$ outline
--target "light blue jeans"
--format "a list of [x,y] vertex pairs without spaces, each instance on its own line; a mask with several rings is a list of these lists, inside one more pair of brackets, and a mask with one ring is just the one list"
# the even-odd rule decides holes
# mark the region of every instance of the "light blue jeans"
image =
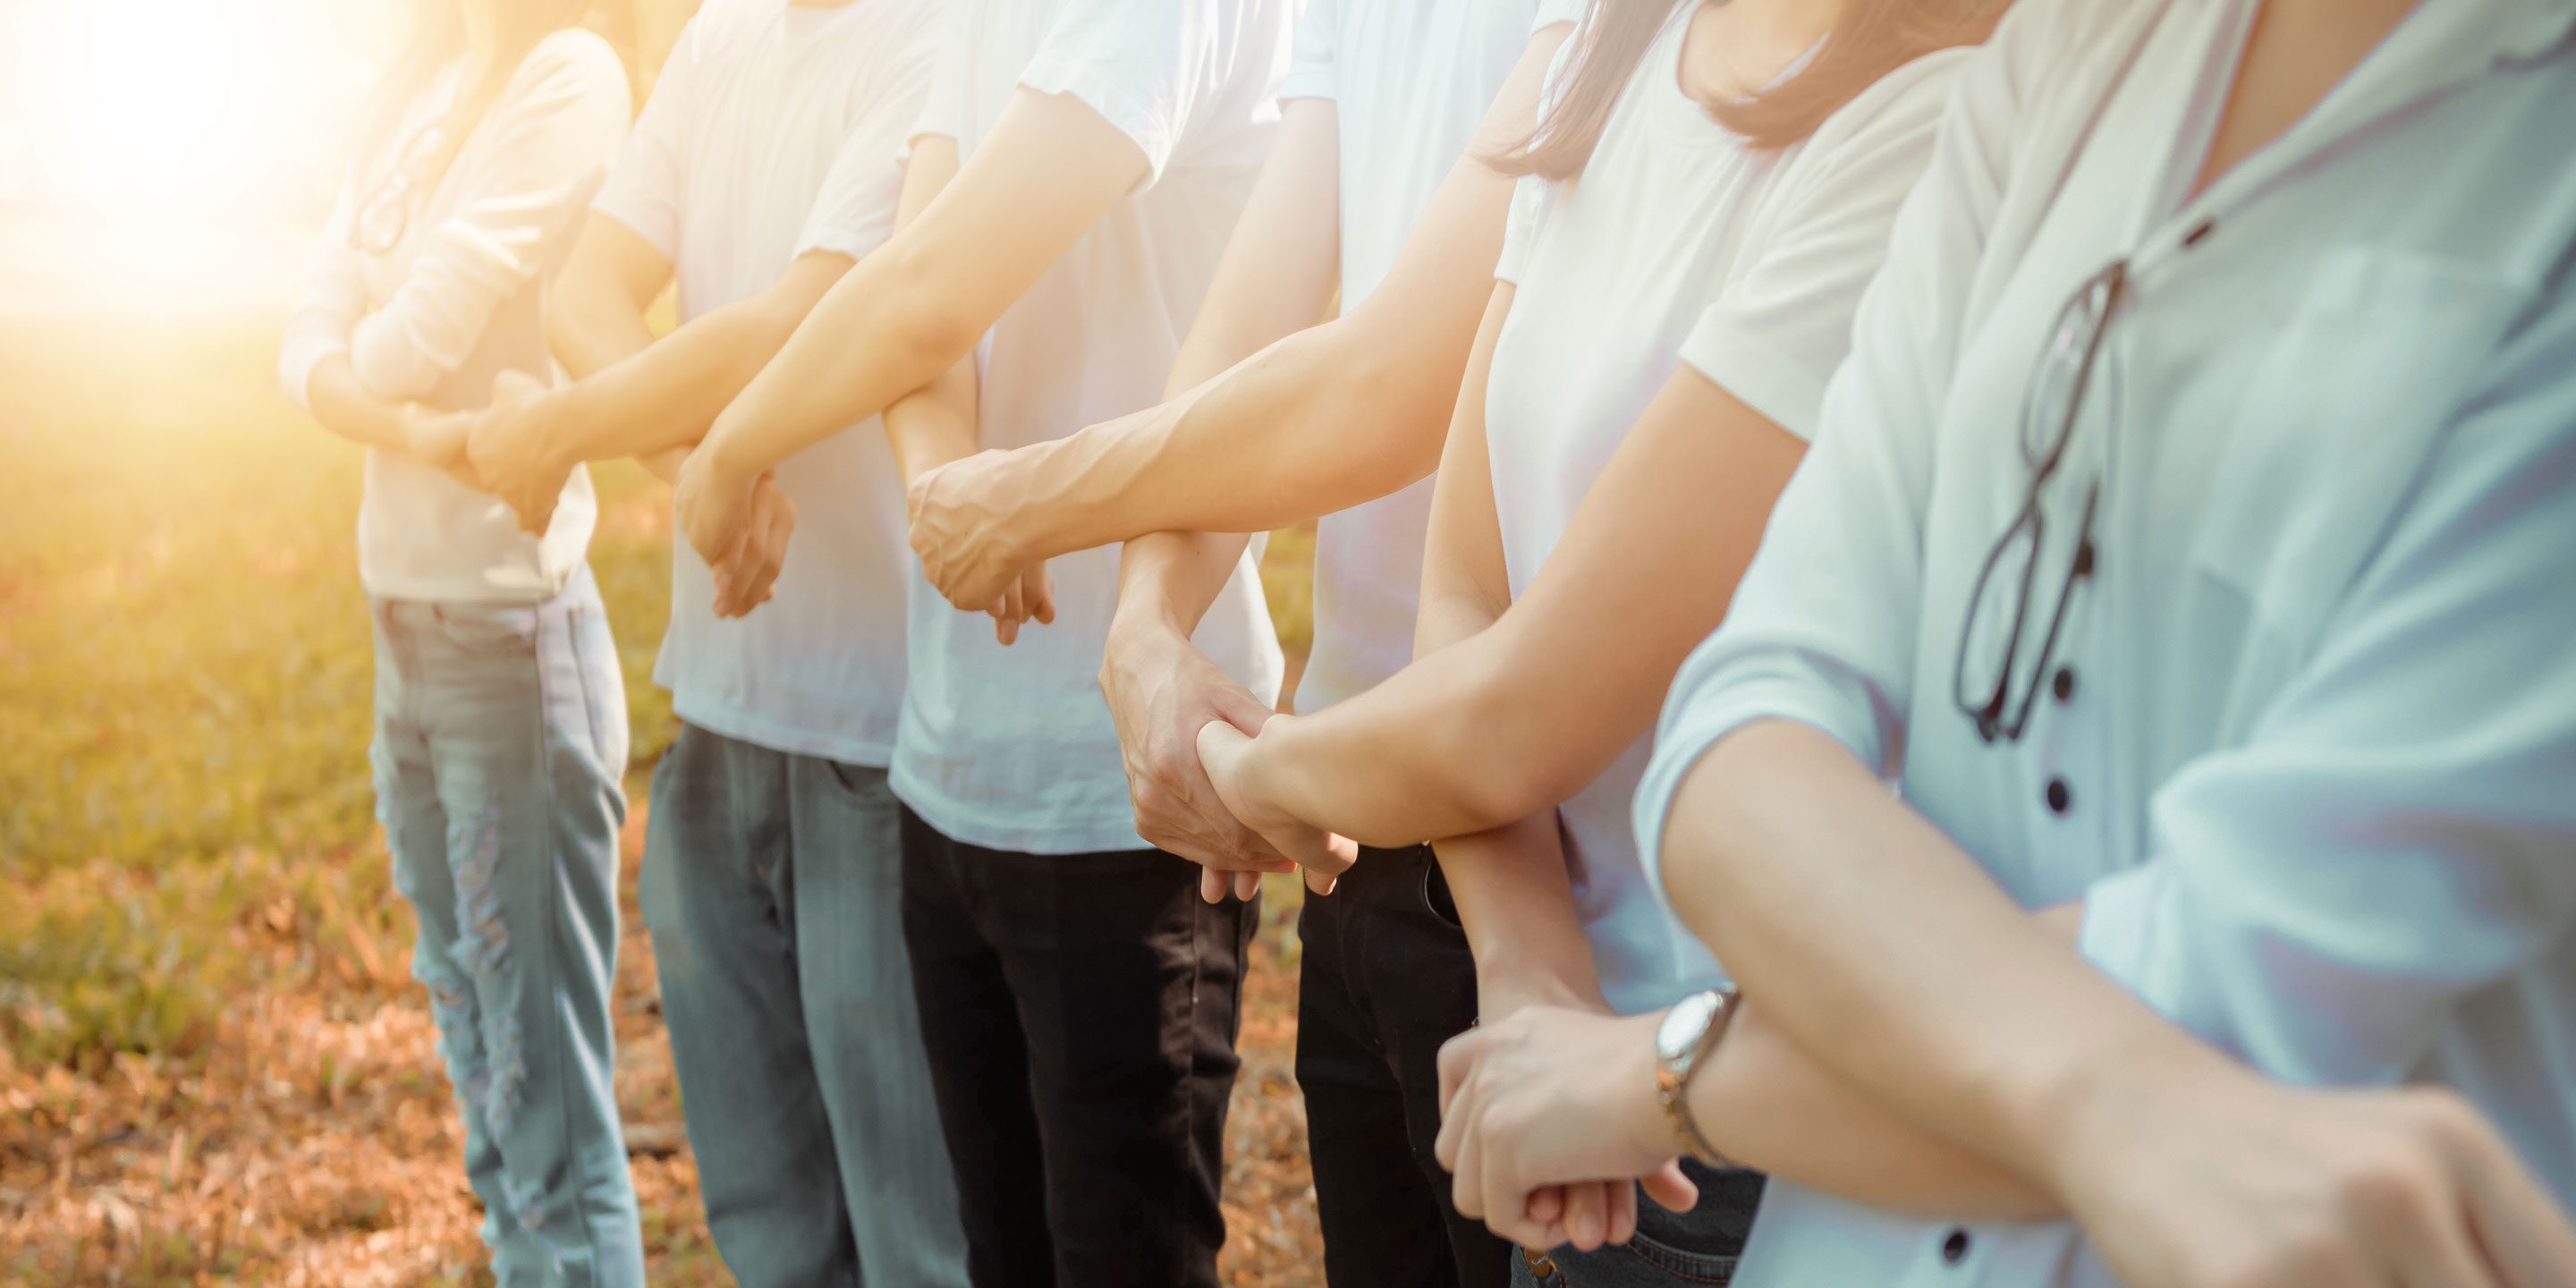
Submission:
[[688,726],[656,768],[640,896],[653,943],[687,1126],[712,1235],[729,1269],[744,1288],[963,1288],[968,1282],[956,1187],[934,1094],[901,923],[900,811],[882,770],[785,753]]
[[597,588],[586,569],[562,592],[538,605],[374,601],[377,667],[374,769],[398,887],[419,918],[413,974],[426,987],[466,1127],[465,1170],[486,1211],[482,1234],[501,1286],[640,1288],[644,1281],[640,1231],[614,1095],[610,997],[618,932],[618,832],[626,810],[619,781],[628,742],[622,678]]

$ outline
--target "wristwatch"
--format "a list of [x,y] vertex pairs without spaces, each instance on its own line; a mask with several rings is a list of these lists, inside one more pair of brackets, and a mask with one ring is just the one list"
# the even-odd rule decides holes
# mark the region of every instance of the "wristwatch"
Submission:
[[1724,1162],[1699,1129],[1686,1098],[1691,1079],[1717,1045],[1733,1017],[1737,1000],[1737,991],[1730,987],[1703,991],[1682,999],[1668,1011],[1656,1030],[1656,1088],[1658,1100],[1679,1144],[1689,1156],[1709,1166],[1721,1166]]

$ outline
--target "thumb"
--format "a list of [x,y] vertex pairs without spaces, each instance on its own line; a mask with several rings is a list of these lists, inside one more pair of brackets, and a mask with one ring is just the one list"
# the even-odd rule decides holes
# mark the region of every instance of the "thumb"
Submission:
[[1211,686],[1210,699],[1218,714],[1238,730],[1248,734],[1258,734],[1270,719],[1279,713],[1252,693],[1229,679],[1224,683]]
[[1212,778],[1232,767],[1250,747],[1251,738],[1226,720],[1211,720],[1201,726],[1196,736],[1196,746],[1202,766]]
[[1682,1172],[1678,1160],[1670,1160],[1640,1179],[1640,1185],[1647,1196],[1668,1210],[1677,1213],[1687,1213],[1695,1207],[1698,1200],[1698,1191],[1695,1184]]

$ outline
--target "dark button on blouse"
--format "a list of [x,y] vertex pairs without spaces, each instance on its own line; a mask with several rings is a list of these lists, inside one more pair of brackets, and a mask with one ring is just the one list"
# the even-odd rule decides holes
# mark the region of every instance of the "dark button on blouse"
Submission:
[[1971,1240],[1968,1232],[1963,1229],[1953,1228],[1944,1239],[1942,1246],[1942,1255],[1945,1262],[1955,1264],[1963,1260],[1969,1251]]

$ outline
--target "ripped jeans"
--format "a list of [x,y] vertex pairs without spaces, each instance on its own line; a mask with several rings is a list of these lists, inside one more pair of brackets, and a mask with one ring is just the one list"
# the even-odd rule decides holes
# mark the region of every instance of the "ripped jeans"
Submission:
[[622,677],[596,585],[586,569],[555,597],[535,605],[373,600],[377,662],[374,774],[397,887],[418,914],[413,973],[429,992],[443,1056],[464,1115],[466,1176],[486,1209],[481,1232],[501,1288],[560,1285],[635,1288],[644,1282],[639,1224],[614,1095],[611,995],[618,930],[618,834],[626,809],[619,781],[628,745]]

